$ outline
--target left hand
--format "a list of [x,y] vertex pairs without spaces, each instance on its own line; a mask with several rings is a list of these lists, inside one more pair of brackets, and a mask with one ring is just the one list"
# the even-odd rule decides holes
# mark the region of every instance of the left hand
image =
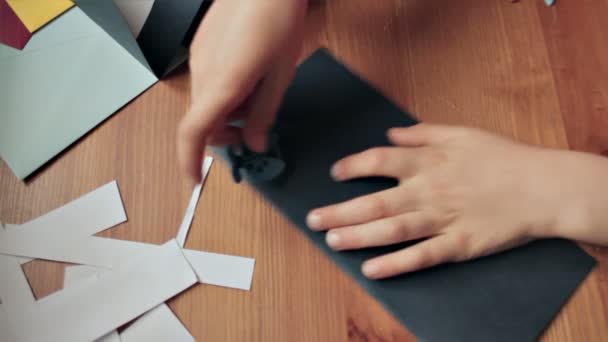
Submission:
[[314,230],[329,230],[325,240],[334,250],[348,250],[393,244],[411,240],[427,239],[402,250],[372,259],[363,264],[362,271],[367,277],[375,279],[388,277],[429,267],[442,263],[465,261],[517,246],[537,238],[550,236],[552,227],[559,226],[560,222],[576,222],[578,217],[564,197],[573,198],[579,184],[568,185],[578,177],[571,164],[582,165],[569,152],[555,151],[520,144],[476,129],[422,124],[407,128],[396,128],[389,131],[389,138],[397,146],[375,148],[347,157],[333,165],[332,176],[338,181],[375,176],[391,177],[399,180],[399,185],[394,188],[312,211],[308,216],[308,225]]

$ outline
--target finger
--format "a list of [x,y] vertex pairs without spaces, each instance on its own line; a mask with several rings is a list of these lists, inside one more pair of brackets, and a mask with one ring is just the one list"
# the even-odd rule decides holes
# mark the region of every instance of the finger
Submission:
[[338,204],[314,210],[309,213],[307,220],[309,227],[314,230],[324,230],[332,228],[342,227],[365,223],[383,218],[397,215],[416,210],[417,202],[415,192],[397,188],[391,189],[360,197]]
[[219,146],[230,145],[237,146],[241,141],[241,129],[237,127],[230,126],[226,126],[217,132],[213,133],[208,139],[207,144],[214,146]]
[[434,230],[435,224],[429,214],[418,212],[412,212],[360,225],[334,229],[329,231],[326,236],[326,241],[330,247],[336,250],[347,250],[364,248],[382,246],[423,238],[435,234]]
[[332,177],[337,180],[342,181],[364,177],[380,176],[400,179],[406,176],[414,174],[416,169],[416,152],[407,149],[395,147],[380,147],[370,149],[350,156],[343,159],[334,164],[331,171]]
[[426,240],[396,252],[385,255],[366,261],[362,266],[362,271],[367,278],[374,279],[378,279],[390,277],[400,274],[419,270],[427,268],[443,263],[454,261],[461,246],[456,238],[457,234],[444,234]]
[[206,101],[192,108],[181,121],[178,130],[178,138],[177,142],[178,154],[178,161],[183,171],[196,181],[200,181],[201,173],[200,169],[206,142],[212,130],[224,121],[225,102],[212,100]]
[[260,152],[265,151],[268,137],[268,133],[275,119],[278,108],[281,102],[286,89],[293,76],[295,66],[293,60],[285,60],[276,68],[270,71],[260,84],[256,92],[254,92],[249,108],[249,114],[246,119],[246,123],[243,132],[243,137],[248,147],[255,151]]
[[420,147],[440,143],[450,135],[455,128],[454,127],[431,124],[426,124],[422,123],[414,126],[399,128],[393,128],[388,131],[389,140],[396,145],[407,147]]

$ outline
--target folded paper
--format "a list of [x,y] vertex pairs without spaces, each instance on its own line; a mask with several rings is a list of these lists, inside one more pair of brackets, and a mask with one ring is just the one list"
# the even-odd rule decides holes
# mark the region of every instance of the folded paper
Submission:
[[22,52],[0,44],[0,99],[3,109],[0,113],[0,154],[18,178],[23,179],[90,130],[99,124],[157,81],[123,18],[111,0],[80,0],[78,5],[47,25],[36,33]]

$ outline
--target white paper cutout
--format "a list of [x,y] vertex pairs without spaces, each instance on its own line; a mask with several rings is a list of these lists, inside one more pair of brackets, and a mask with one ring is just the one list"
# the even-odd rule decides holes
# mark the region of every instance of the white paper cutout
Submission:
[[176,239],[178,243],[181,247],[184,247],[193,219],[194,215],[201,193],[203,187],[206,179],[208,175],[213,162],[213,157],[205,157],[202,168],[202,181],[194,187],[194,189],[183,220],[178,231]]

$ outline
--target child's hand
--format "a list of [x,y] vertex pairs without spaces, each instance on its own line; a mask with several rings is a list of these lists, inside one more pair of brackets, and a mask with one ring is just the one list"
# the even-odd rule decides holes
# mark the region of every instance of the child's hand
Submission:
[[608,173],[608,163],[602,158],[579,153],[555,151],[522,145],[475,129],[422,124],[412,127],[389,130],[389,137],[396,147],[376,148],[348,157],[336,163],[332,170],[333,177],[339,181],[372,176],[384,176],[399,179],[399,185],[395,188],[312,211],[308,217],[309,226],[316,230],[329,229],[326,242],[337,251],[393,244],[409,240],[429,238],[399,251],[367,261],[362,268],[364,274],[371,278],[384,278],[433,266],[442,263],[469,260],[523,244],[535,238],[558,236],[600,243],[608,243],[607,200],[608,189],[605,178]]
[[[307,0],[233,1],[215,1],[205,17],[190,47],[191,95],[191,108],[180,124],[178,135],[178,158],[183,171],[196,180],[200,180],[200,168],[206,144],[221,145],[239,143],[243,140],[254,150],[261,151],[265,149],[267,135],[285,90],[292,78],[300,51],[303,33],[303,23]],[[228,122],[245,119],[245,125],[243,130],[227,126]]]

